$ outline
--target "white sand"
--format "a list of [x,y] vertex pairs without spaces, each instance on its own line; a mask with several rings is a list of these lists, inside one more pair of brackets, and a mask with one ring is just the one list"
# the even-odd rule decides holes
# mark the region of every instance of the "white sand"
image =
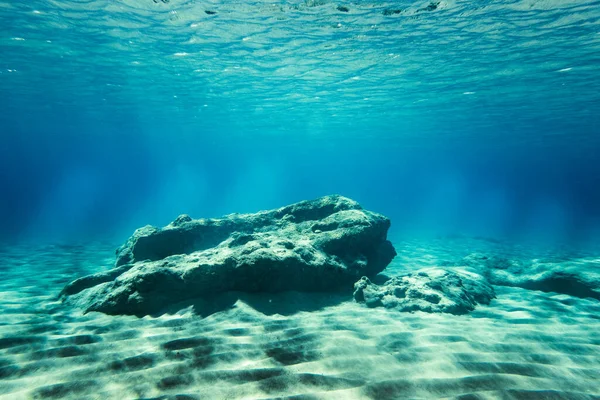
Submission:
[[[62,286],[73,278],[94,272],[113,263],[113,246],[97,244],[83,246],[7,248],[0,252],[0,399],[136,399],[140,398],[191,399],[264,399],[271,398],[326,399],[600,399],[600,301],[521,289],[496,287],[498,298],[465,316],[418,313],[412,314],[369,308],[333,296],[290,294],[266,297],[249,296],[227,309],[202,318],[193,314],[191,308],[157,318],[116,317],[95,313],[83,315],[54,301]],[[473,250],[473,240],[398,244],[399,254],[388,274],[462,257]],[[312,311],[293,311],[299,308]]]

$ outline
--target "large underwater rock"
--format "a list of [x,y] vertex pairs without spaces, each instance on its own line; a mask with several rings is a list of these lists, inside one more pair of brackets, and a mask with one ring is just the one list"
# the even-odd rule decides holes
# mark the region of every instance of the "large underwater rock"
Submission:
[[307,291],[330,291],[350,286],[362,276],[374,276],[383,270],[397,254],[386,236],[391,223],[387,217],[363,209],[356,201],[340,196],[334,195],[298,203],[278,209],[250,214],[233,214],[217,219],[193,219],[184,214],[162,229],[149,226],[138,229],[117,252],[115,268],[109,271],[78,279],[66,286],[61,294],[65,301],[82,307],[86,312],[98,311],[110,314],[124,314],[143,315],[158,313],[169,305],[196,298],[209,298],[228,291],[258,292]]
[[405,276],[393,277],[381,285],[374,284],[366,277],[362,277],[355,285],[354,297],[357,302],[364,303],[369,307],[383,307],[407,312],[422,311],[432,313],[439,313],[464,314],[474,310],[477,304],[488,304],[495,296],[494,290],[483,277],[471,271],[460,269],[447,270],[441,268],[434,267],[421,269]]
[[501,256],[472,253],[461,260],[451,264],[466,266],[476,269],[488,279],[490,283],[495,285],[519,287],[526,289],[560,293],[582,298],[594,298],[600,300],[600,259],[587,259],[583,258],[548,260],[541,259],[528,261],[509,259]]

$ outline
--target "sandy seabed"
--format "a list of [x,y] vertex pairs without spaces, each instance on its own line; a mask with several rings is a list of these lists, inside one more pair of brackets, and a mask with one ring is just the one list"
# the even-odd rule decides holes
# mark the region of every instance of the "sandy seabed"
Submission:
[[[113,264],[115,244],[94,243],[82,245],[21,246],[0,248],[0,398],[5,399],[365,399],[600,399],[600,301],[559,294],[496,286],[497,299],[467,315],[404,313],[393,310],[369,309],[352,301],[350,296],[290,293],[279,295],[244,296],[222,310],[203,317],[195,314],[192,306],[162,317],[109,316],[98,313],[83,314],[58,302],[57,295],[66,283],[77,277],[107,269]],[[461,238],[423,242],[413,241],[395,243],[399,255],[385,272],[392,275],[461,258],[473,251],[509,251],[523,258],[534,257],[535,252],[487,241]]]

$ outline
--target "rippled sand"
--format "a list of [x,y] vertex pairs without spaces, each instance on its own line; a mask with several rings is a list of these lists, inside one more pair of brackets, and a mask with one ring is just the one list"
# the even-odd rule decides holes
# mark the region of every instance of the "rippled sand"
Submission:
[[[160,318],[112,317],[97,313],[84,314],[56,303],[56,295],[68,280],[112,264],[114,245],[96,244],[81,246],[20,247],[0,249],[0,397],[8,399],[108,399],[160,398],[165,399],[262,399],[285,398],[310,399],[600,399],[600,301],[508,287],[496,287],[497,297],[489,306],[480,306],[469,315],[410,313],[365,308],[340,295],[306,295],[295,293],[272,296],[243,296],[204,318],[195,315],[193,306]],[[477,247],[499,247],[491,242],[459,240],[397,243],[399,254],[388,274],[462,257]],[[523,249],[522,257],[531,256]]]

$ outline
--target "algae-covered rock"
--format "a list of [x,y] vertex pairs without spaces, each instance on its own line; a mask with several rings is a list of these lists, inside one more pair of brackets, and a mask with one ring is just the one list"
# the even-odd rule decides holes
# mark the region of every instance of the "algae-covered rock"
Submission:
[[560,293],[582,298],[594,298],[600,300],[600,260],[593,258],[589,259],[584,258],[548,260],[536,259],[527,261],[511,259],[496,255],[488,255],[480,253],[473,253],[453,264],[467,266],[477,270],[488,279],[490,283],[495,285],[519,287],[532,290]]
[[397,253],[386,238],[390,223],[389,218],[363,209],[357,202],[341,196],[334,195],[294,204],[278,209],[250,214],[233,214],[217,219],[193,219],[186,215],[181,216],[164,228],[146,227],[137,230],[117,252],[117,259],[113,270],[75,280],[64,288],[62,295],[65,301],[80,306],[86,311],[98,311],[110,314],[124,314],[145,315],[159,312],[167,306],[195,298],[210,298],[226,291],[256,292],[307,291],[329,291],[350,286],[362,276],[374,276],[385,268]]
[[441,312],[455,314],[464,314],[474,310],[477,304],[488,304],[495,296],[494,290],[483,277],[473,272],[462,269],[447,270],[436,267],[432,268],[425,268],[408,275],[391,278],[382,285],[373,284],[367,277],[362,277],[355,285],[354,297],[357,302],[365,303],[369,307],[382,307],[411,312],[420,311],[435,313]]

